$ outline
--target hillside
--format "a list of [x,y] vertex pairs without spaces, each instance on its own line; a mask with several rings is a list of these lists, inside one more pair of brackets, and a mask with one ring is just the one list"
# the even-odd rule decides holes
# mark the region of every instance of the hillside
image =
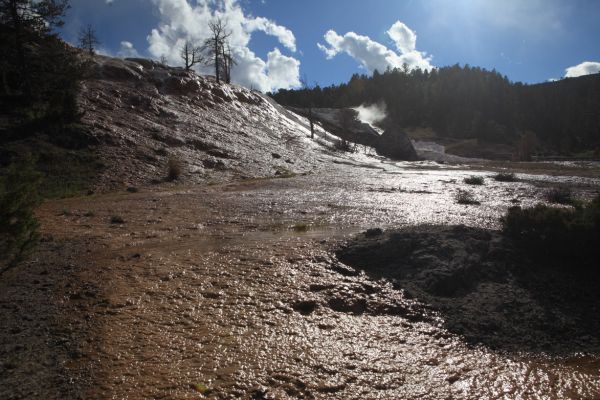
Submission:
[[234,85],[217,85],[211,77],[199,76],[195,72],[166,66],[152,61],[140,59],[119,59],[96,56],[93,60],[92,75],[83,82],[79,105],[85,112],[81,122],[90,128],[89,133],[97,144],[97,151],[105,166],[96,184],[98,189],[103,189],[146,184],[163,180],[167,174],[168,159],[176,159],[183,164],[183,181],[192,182],[251,177],[270,177],[283,174],[306,173],[318,167],[322,158],[334,155],[331,146],[335,139],[320,129],[316,142],[307,138],[311,135],[302,118],[284,110],[262,94]]
[[521,158],[529,158],[530,153],[546,155],[586,153],[591,157],[600,147],[600,74],[567,79],[536,85],[526,85],[512,82],[497,72],[475,67],[457,65],[435,69],[430,72],[417,69],[410,71],[395,69],[380,73],[376,71],[372,76],[354,74],[348,83],[337,86],[306,88],[298,90],[281,90],[272,96],[279,102],[288,106],[305,107],[354,107],[363,104],[386,103],[389,120],[405,129],[423,127],[432,129],[439,141],[458,140],[477,140],[480,145],[480,156],[486,158],[494,153],[490,146],[499,148],[498,153],[513,153]]
[[[38,150],[48,178],[65,179],[53,169],[60,162],[65,171],[102,163],[84,182],[95,193],[45,201],[35,209],[40,241],[24,261],[0,274],[0,399],[137,399],[160,398],[261,399],[442,398],[446,396],[488,398],[496,396],[498,386],[518,396],[561,398],[566,391],[581,399],[598,396],[598,355],[597,279],[576,280],[571,274],[550,274],[536,285],[530,285],[530,264],[498,231],[501,216],[516,203],[527,208],[543,200],[548,188],[568,184],[577,198],[588,199],[599,193],[598,167],[561,167],[549,164],[499,165],[394,161],[380,156],[334,150],[338,139],[317,125],[313,140],[306,119],[258,93],[234,85],[216,84],[211,78],[141,59],[117,59],[95,56],[78,98],[82,121],[61,132],[45,132],[11,142],[7,158],[25,147]],[[182,175],[172,183],[167,178],[167,164],[173,158],[182,164]],[[509,183],[495,179],[496,171],[520,172]],[[470,185],[474,173],[486,184]],[[462,193],[472,196],[470,204],[459,201]],[[535,376],[525,387],[520,376]],[[548,390],[547,381],[559,382]]]

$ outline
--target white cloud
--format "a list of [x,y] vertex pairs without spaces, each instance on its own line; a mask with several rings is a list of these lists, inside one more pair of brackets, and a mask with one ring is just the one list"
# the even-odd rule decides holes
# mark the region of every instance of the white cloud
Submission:
[[139,54],[131,42],[126,41],[122,41],[120,44],[120,49],[118,53],[117,54],[118,57],[123,58],[132,58],[139,57]]
[[354,32],[348,32],[343,37],[331,29],[323,36],[329,47],[320,43],[316,44],[325,54],[328,60],[340,53],[346,53],[355,59],[365,68],[371,72],[375,70],[382,72],[388,68],[401,68],[406,63],[410,69],[420,68],[426,70],[432,70],[431,57],[422,52],[416,50],[416,34],[402,22],[398,21],[387,31],[388,36],[394,41],[399,52],[398,53],[375,41],[366,36],[359,35]]
[[415,33],[403,23],[397,20],[387,32],[388,36],[395,42],[397,49],[403,53],[409,53],[416,50],[416,39],[417,37]]
[[253,19],[246,19],[245,26],[249,33],[258,30],[272,36],[277,37],[280,43],[295,53],[296,49],[295,37],[292,31],[282,26],[275,24],[274,22],[262,17],[257,17]]
[[[246,15],[237,0],[197,0],[193,6],[186,0],[152,0],[158,10],[161,21],[159,26],[151,31],[147,38],[151,55],[157,58],[165,56],[170,65],[181,65],[180,50],[182,44],[187,39],[201,45],[210,34],[208,23],[213,17],[219,17],[226,21],[228,29],[232,32],[229,39],[233,56],[238,64],[232,70],[232,78],[235,82],[264,91],[299,86],[299,61],[292,57],[284,56],[279,49],[275,48],[267,55],[267,60],[263,60],[250,50],[248,46],[253,32],[260,31],[277,39],[282,46],[292,52],[296,51],[296,40],[292,31],[266,18]],[[211,73],[212,69],[202,66],[196,66],[201,73]]]
[[565,77],[577,77],[585,75],[594,74],[600,72],[600,62],[594,62],[586,61],[574,66],[569,67],[565,69]]

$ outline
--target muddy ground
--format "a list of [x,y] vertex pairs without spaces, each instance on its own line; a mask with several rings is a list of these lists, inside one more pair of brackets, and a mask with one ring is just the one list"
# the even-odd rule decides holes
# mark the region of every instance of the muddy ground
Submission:
[[[486,275],[476,283],[495,283],[506,295],[475,313],[477,304],[469,304],[470,287],[448,292],[427,286],[432,280],[376,274],[335,255],[353,236],[369,228],[387,229],[420,225],[458,225],[462,235],[475,235],[472,246],[494,246],[499,217],[511,204],[532,205],[541,199],[546,186],[572,184],[580,197],[588,198],[599,191],[599,179],[520,174],[520,182],[494,182],[484,170],[485,186],[467,188],[461,179],[475,172],[460,167],[348,162],[318,173],[282,179],[250,180],[211,186],[172,184],[142,187],[138,193],[120,192],[47,202],[39,209],[43,241],[28,262],[2,276],[0,283],[0,399],[129,399],[266,398],[289,399],[590,398],[600,398],[600,363],[596,335],[586,337],[581,330],[569,330],[573,322],[562,308],[550,315],[566,317],[564,334],[547,334],[539,344],[535,337],[549,320],[537,300],[519,292],[523,287],[502,279],[494,281]],[[542,316],[529,341],[520,337],[526,324],[518,326],[512,338],[502,316],[515,310],[522,316]],[[478,206],[458,205],[454,198],[458,189],[468,189],[483,203]],[[463,306],[477,317],[469,323],[457,310]],[[485,334],[474,337],[478,322],[486,326]],[[463,259],[477,264],[465,246]],[[481,318],[484,310],[497,325]],[[429,255],[443,261],[445,256],[440,252]],[[428,254],[410,256],[425,262]]]

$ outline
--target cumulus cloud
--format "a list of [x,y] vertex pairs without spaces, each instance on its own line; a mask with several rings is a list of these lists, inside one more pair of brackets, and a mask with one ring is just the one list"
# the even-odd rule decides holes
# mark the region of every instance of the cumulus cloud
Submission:
[[411,69],[420,68],[426,70],[432,70],[431,57],[422,52],[416,50],[416,33],[398,20],[386,33],[395,44],[398,52],[392,50],[366,36],[359,35],[354,32],[349,32],[342,36],[330,29],[324,36],[325,41],[329,47],[320,43],[316,44],[325,54],[328,60],[340,53],[346,53],[355,59],[365,68],[371,72],[375,70],[382,72],[388,68],[400,68],[405,64]]
[[581,63],[577,65],[566,68],[565,73],[565,77],[577,77],[585,75],[594,74],[600,72],[600,62],[593,62],[587,61]]
[[[197,0],[193,6],[188,0],[152,0],[158,10],[161,22],[157,28],[153,29],[147,37],[149,53],[156,58],[164,56],[170,65],[181,65],[180,49],[186,39],[201,45],[211,34],[207,23],[216,16],[226,22],[231,34],[229,38],[232,53],[237,64],[232,70],[232,78],[235,82],[264,91],[268,91],[299,86],[299,73],[300,61],[290,56],[283,55],[280,49],[276,48],[269,52],[265,61],[250,50],[248,46],[253,32],[260,31],[277,39],[284,48],[291,52],[296,52],[296,40],[292,31],[266,18],[246,15],[237,0]],[[202,66],[196,66],[201,73],[211,73],[212,69]]]
[[408,53],[415,51],[416,47],[416,34],[409,28],[403,23],[397,20],[387,32],[388,36],[395,42],[396,46],[403,54]]
[[139,57],[139,54],[131,42],[127,41],[122,41],[120,44],[120,49],[117,54],[118,57],[125,58],[132,58]]

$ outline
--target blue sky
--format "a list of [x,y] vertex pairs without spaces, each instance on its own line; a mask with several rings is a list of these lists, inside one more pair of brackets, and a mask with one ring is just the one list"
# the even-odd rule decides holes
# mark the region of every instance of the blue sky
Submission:
[[95,28],[104,53],[125,56],[138,54],[144,57],[158,58],[163,54],[173,66],[179,63],[177,47],[186,38],[201,42],[206,35],[206,24],[216,10],[228,23],[233,30],[232,43],[239,64],[233,78],[240,83],[265,90],[297,86],[299,76],[306,75],[309,81],[324,86],[347,81],[353,73],[370,73],[387,65],[394,67],[406,63],[411,67],[432,68],[460,63],[495,69],[514,81],[535,83],[563,77],[568,67],[576,67],[567,74],[574,76],[598,71],[600,67],[600,1],[590,0],[426,0],[237,0],[71,0],[71,6],[62,35],[67,41],[74,42],[81,27],[89,23]]

